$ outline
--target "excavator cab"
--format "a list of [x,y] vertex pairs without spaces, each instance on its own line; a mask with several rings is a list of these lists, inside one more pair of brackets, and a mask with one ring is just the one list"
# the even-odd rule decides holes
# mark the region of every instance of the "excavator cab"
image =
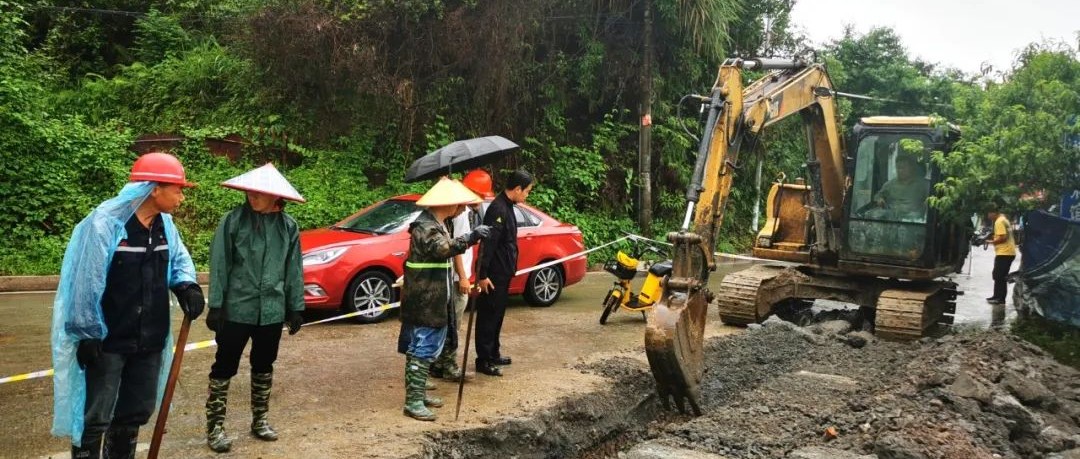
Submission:
[[933,151],[949,152],[959,133],[955,127],[947,125],[935,126],[932,117],[868,117],[861,120],[853,129],[845,165],[849,181],[840,251],[840,268],[846,271],[861,272],[869,265],[909,267],[907,279],[931,279],[950,272],[956,261],[956,256],[965,244],[954,240],[959,233],[954,224],[944,220],[926,201],[942,177],[930,157]]

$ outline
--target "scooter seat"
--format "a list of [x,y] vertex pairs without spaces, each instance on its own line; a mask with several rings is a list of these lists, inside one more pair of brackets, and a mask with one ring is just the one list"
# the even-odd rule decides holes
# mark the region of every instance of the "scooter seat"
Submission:
[[661,277],[665,276],[671,273],[672,269],[672,260],[666,260],[664,261],[655,263],[650,267],[649,272],[654,275]]

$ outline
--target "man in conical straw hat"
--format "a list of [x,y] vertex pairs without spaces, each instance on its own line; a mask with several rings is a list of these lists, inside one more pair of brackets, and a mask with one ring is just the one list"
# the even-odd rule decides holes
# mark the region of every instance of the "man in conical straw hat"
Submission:
[[402,332],[408,334],[409,343],[406,355],[405,383],[406,389],[405,415],[422,421],[433,421],[437,416],[427,408],[442,406],[441,400],[426,395],[426,386],[431,364],[439,355],[447,335],[450,315],[453,311],[453,293],[456,287],[452,280],[452,257],[461,253],[490,234],[490,228],[482,225],[457,238],[451,236],[444,222],[464,212],[466,205],[480,203],[482,199],[456,180],[443,178],[416,202],[424,210],[410,225],[410,250],[405,266],[405,279],[401,309]]
[[272,382],[273,364],[277,357],[283,322],[287,323],[290,335],[297,333],[303,322],[301,312],[304,308],[302,259],[300,249],[298,224],[283,211],[285,201],[305,202],[303,198],[271,163],[222,182],[222,186],[246,192],[246,200],[223,218],[213,238],[211,251],[209,312],[206,321],[208,327],[216,333],[217,351],[209,377],[209,387],[206,405],[207,427],[207,444],[214,452],[227,452],[232,445],[223,428],[230,380],[236,373],[244,349],[250,339],[252,434],[260,440],[275,441],[279,437],[267,420]]

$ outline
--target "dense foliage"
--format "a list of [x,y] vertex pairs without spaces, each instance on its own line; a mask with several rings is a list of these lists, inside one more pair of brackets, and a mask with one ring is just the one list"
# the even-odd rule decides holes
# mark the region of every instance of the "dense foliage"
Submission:
[[[524,150],[493,167],[498,183],[502,172],[525,166],[540,180],[530,200],[538,207],[581,228],[590,246],[614,239],[624,231],[635,232],[638,119],[645,105],[643,81],[652,81],[654,233],[663,234],[681,218],[683,194],[697,145],[684,128],[698,132],[693,114],[676,119],[677,103],[683,94],[707,92],[722,58],[734,55],[792,55],[806,46],[788,19],[794,0],[527,0],[480,2],[473,0],[58,0],[0,1],[0,185],[0,220],[5,231],[0,249],[0,274],[56,273],[70,229],[96,204],[117,192],[137,154],[134,141],[145,136],[182,139],[169,144],[197,183],[178,214],[181,228],[201,268],[205,268],[210,235],[221,216],[242,197],[215,184],[260,163],[274,160],[310,202],[286,209],[306,228],[330,224],[377,199],[426,187],[402,182],[407,164],[424,153],[458,138],[498,134],[519,142]],[[1069,128],[1065,116],[1077,113],[1078,70],[1075,49],[1032,47],[1003,81],[985,87],[978,79],[911,59],[893,31],[879,28],[863,36],[850,32],[819,50],[839,90],[874,96],[878,100],[841,99],[845,125],[866,114],[938,113],[966,126],[962,152],[939,160],[961,178],[946,185],[940,205],[976,205],[989,182],[1016,196],[1025,189],[1056,190],[1064,175],[1038,174],[1038,179],[1023,179],[1034,171],[1065,171],[1077,158],[1059,140]],[[766,133],[744,157],[748,172],[762,159],[766,184],[783,171],[789,178],[803,175],[806,146],[798,120],[788,121]],[[720,250],[744,249],[753,230],[749,224],[757,193],[751,172],[737,177]],[[226,138],[243,142],[242,156],[232,159],[210,153],[213,143]],[[646,52],[653,58],[652,74],[643,73]],[[651,41],[641,32],[647,19],[652,25]]]

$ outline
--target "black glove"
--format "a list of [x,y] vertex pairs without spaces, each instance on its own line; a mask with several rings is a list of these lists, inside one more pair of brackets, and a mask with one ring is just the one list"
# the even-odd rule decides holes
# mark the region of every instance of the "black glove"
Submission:
[[304,322],[302,315],[299,311],[289,311],[286,318],[288,325],[289,331],[289,335],[295,335],[300,329]]
[[79,341],[76,356],[80,367],[84,369],[95,365],[100,358],[102,353],[101,346],[102,345],[101,340],[95,339],[87,339]]
[[491,227],[486,225],[479,225],[470,232],[471,233],[466,234],[466,239],[469,246],[475,244],[482,239],[485,239],[490,236],[491,232]]
[[222,330],[226,317],[225,312],[223,308],[210,308],[206,318],[206,324],[209,329],[215,332]]
[[197,283],[189,283],[178,289],[176,293],[181,308],[184,312],[187,318],[193,320],[202,314],[206,304],[202,289]]

